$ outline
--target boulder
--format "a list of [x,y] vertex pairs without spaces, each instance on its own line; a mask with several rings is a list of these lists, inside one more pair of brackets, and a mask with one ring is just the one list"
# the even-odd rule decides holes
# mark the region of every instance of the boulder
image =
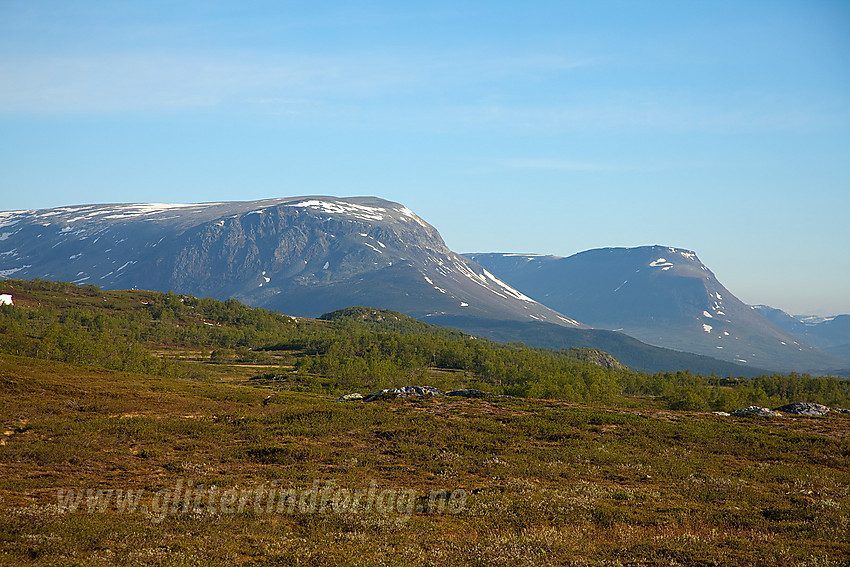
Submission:
[[781,416],[781,414],[768,408],[756,406],[747,406],[749,407],[737,409],[731,412],[731,416],[751,416],[772,417]]
[[404,386],[398,388],[390,389],[386,389],[368,394],[363,400],[367,402],[383,399],[403,397],[430,395],[435,396],[445,394],[442,390],[429,386]]
[[343,402],[347,401],[360,400],[364,399],[363,395],[357,392],[353,393],[346,394],[338,398],[337,402]]
[[485,392],[474,389],[458,389],[445,392],[437,388],[430,386],[415,386],[404,386],[396,388],[385,389],[363,396],[357,393],[347,394],[339,398],[338,401],[345,401],[361,399],[368,402],[384,399],[390,399],[429,395],[432,396],[439,396],[443,395],[464,397],[471,398],[482,398],[488,395]]
[[817,403],[807,402],[797,402],[777,408],[777,411],[790,414],[808,416],[819,417],[826,416],[831,409],[826,406]]
[[481,398],[485,396],[485,392],[475,389],[457,389],[446,392],[445,395],[450,396],[458,396],[470,398]]

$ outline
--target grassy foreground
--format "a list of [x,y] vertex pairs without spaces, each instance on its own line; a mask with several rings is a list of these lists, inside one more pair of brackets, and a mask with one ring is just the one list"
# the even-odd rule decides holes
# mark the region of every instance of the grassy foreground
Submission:
[[[4,355],[0,357],[0,564],[59,565],[681,565],[848,565],[850,554],[850,417],[832,414],[825,418],[731,418],[696,412],[594,408],[563,402],[500,397],[484,399],[435,398],[339,403],[331,396],[280,389],[250,378],[258,369],[232,365],[200,380],[79,367],[68,363]],[[118,491],[140,495],[136,510],[119,512]]]

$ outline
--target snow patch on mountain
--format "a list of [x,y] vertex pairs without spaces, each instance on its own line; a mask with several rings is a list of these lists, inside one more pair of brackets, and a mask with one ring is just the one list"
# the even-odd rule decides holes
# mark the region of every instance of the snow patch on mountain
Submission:
[[[122,204],[88,205],[61,207],[50,209],[13,211],[0,213],[0,226],[12,226],[21,222],[26,221],[46,227],[52,225],[54,221],[66,224],[133,219],[147,220],[148,219],[165,220],[179,217],[180,215],[162,217],[162,213],[175,212],[194,212],[223,203],[179,204],[153,203],[143,203],[141,204]],[[69,232],[72,228],[65,226],[61,232]],[[80,229],[75,235],[82,233],[86,229]]]
[[558,318],[563,321],[575,326],[580,326],[580,323],[568,317],[558,315]]
[[374,207],[345,202],[334,202],[311,199],[294,203],[288,203],[287,206],[314,209],[329,214],[338,214],[352,216],[361,220],[380,221],[384,219],[384,213],[388,210],[381,207]]
[[485,268],[483,272],[486,277],[498,285],[510,295],[519,300],[529,302],[534,302],[534,300],[525,295],[520,292],[494,276],[489,272]]
[[22,219],[24,214],[34,212],[30,210],[21,210],[17,211],[0,212],[0,227],[12,226],[19,223]]
[[834,320],[837,316],[827,316],[805,315],[792,315],[792,317],[796,319],[805,325],[809,326],[813,326],[817,325],[821,323],[828,322]]
[[67,219],[66,222],[76,222],[82,220],[89,220],[98,217],[105,219],[121,219],[132,218],[142,216],[150,216],[172,211],[181,210],[202,208],[217,204],[219,203],[191,204],[178,204],[149,203],[145,204],[128,204],[112,205],[105,207],[93,206],[86,209],[82,209],[70,208],[74,212],[85,212],[78,216]]
[[426,228],[429,226],[425,222],[409,209],[403,205],[395,210],[400,213],[405,217],[415,222],[421,226]]
[[8,277],[17,272],[25,269],[31,267],[31,265],[25,265],[16,268],[12,268],[4,270],[0,270],[0,277],[4,277],[4,278]]

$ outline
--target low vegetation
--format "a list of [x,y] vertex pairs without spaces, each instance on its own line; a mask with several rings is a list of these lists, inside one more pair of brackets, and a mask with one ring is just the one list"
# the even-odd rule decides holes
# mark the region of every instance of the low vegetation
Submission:
[[688,410],[728,410],[750,405],[777,406],[796,401],[812,401],[835,407],[850,406],[850,382],[834,377],[813,377],[806,375],[765,375],[754,378],[705,376],[684,371],[652,374],[631,371],[618,365],[599,365],[600,356],[590,356],[586,349],[549,350],[517,344],[502,345],[453,330],[432,326],[395,312],[357,307],[326,314],[321,320],[299,319],[261,309],[253,309],[233,300],[224,301],[142,291],[102,291],[95,287],[56,282],[6,281],[3,290],[16,296],[17,306],[0,306],[0,353],[159,376],[201,379],[221,373],[213,365],[248,364],[268,368],[256,378],[282,388],[336,395],[356,389],[376,389],[423,381],[440,388],[475,387],[491,393],[618,406],[649,406]]
[[[112,292],[52,282],[6,281],[0,291],[14,294],[16,306],[0,306],[0,564],[67,565],[322,565],[847,565],[850,549],[850,417],[832,412],[825,418],[733,418],[714,415],[707,410],[802,401],[849,406],[847,383],[835,378],[792,375],[747,379],[674,373],[648,375],[588,362],[588,352],[552,351],[494,343],[426,325],[392,312],[354,307],[312,321],[249,308],[238,303],[139,291]],[[367,403],[335,401],[338,394],[407,384],[478,388],[493,394],[486,398],[420,397]],[[295,496],[272,507],[270,490]],[[362,508],[342,505],[360,491]],[[127,494],[140,496],[133,510]],[[321,506],[322,491],[333,497]]]

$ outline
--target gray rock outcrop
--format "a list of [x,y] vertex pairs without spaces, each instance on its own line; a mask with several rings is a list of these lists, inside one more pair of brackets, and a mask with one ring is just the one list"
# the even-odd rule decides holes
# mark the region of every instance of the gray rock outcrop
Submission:
[[458,389],[447,391],[443,391],[437,388],[430,386],[405,386],[373,392],[365,396],[358,393],[346,394],[338,398],[339,402],[355,400],[361,400],[368,402],[384,399],[390,399],[429,395],[432,396],[440,396],[444,395],[471,398],[482,398],[488,396],[485,392],[475,389]]
[[457,396],[471,398],[481,398],[486,396],[485,392],[475,389],[457,389],[446,392],[445,395],[450,396]]
[[781,414],[768,408],[756,406],[747,406],[749,407],[737,409],[731,412],[731,415],[740,417],[745,416],[776,417],[781,415]]
[[363,395],[357,392],[353,393],[346,394],[342,396],[337,399],[338,402],[360,400],[365,399]]
[[402,386],[402,387],[391,389],[386,389],[368,394],[364,399],[365,402],[375,401],[375,400],[392,398],[417,396],[430,395],[435,396],[445,394],[443,391],[431,386]]
[[795,402],[797,403],[788,404],[778,408],[776,411],[795,415],[799,415],[815,417],[821,417],[825,416],[829,413],[830,408],[821,404],[809,402]]

